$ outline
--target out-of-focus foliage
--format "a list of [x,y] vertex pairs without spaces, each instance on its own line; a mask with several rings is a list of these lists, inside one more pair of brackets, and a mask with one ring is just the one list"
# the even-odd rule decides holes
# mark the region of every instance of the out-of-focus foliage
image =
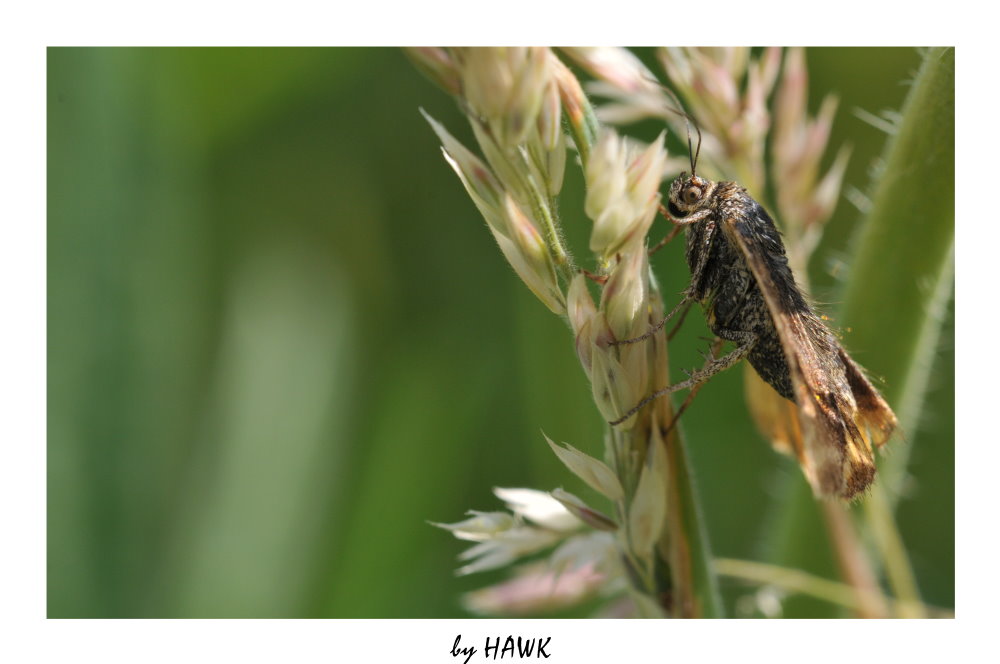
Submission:
[[[416,110],[422,106],[466,140],[458,110],[394,49],[52,49],[48,66],[48,383],[48,606],[50,617],[444,617],[464,615],[457,598],[484,580],[453,577],[458,544],[425,521],[458,521],[467,505],[496,509],[491,486],[560,487],[589,497],[552,456],[538,429],[597,454],[603,429],[565,328],[519,283],[499,255],[480,217],[440,156],[436,138]],[[740,372],[732,370],[706,385],[684,418],[713,548],[723,558],[757,558],[773,495],[800,474],[758,438],[743,405]],[[954,604],[953,355],[948,332],[931,358],[930,397],[917,430],[909,432],[911,480],[899,502],[900,524],[926,602],[947,607]],[[831,90],[843,99],[831,143],[854,145],[846,186],[869,191],[869,169],[887,137],[849,112],[898,109],[920,57],[911,49],[810,49],[807,57],[815,105]],[[822,302],[837,297],[835,271],[861,214],[842,200],[811,265],[814,295]],[[675,368],[700,365],[698,336],[708,332],[694,313],[673,346]],[[676,245],[657,255],[654,267],[666,294],[683,289],[687,275]],[[568,205],[561,212],[574,247],[584,249],[589,226],[580,210]],[[890,329],[862,349],[844,341],[862,364],[894,344]],[[565,187],[580,191],[581,177],[570,163]],[[732,602],[749,590],[727,580],[726,596]]]

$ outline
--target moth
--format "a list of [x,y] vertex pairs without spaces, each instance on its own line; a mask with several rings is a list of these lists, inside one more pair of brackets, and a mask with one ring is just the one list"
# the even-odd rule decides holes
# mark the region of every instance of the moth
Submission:
[[[736,182],[715,182],[695,174],[696,156],[691,157],[691,176],[684,172],[670,184],[667,211],[669,219],[686,229],[686,260],[692,276],[680,302],[654,330],[692,302],[700,303],[713,334],[737,346],[724,357],[710,359],[703,368],[689,374],[689,379],[656,392],[633,409],[630,414],[661,394],[689,388],[746,358],[759,376],[783,397],[796,403],[802,440],[795,443],[795,452],[816,494],[852,500],[872,485],[876,472],[872,449],[885,443],[898,423],[893,411],[813,309],[794,279],[779,231],[765,209]],[[634,342],[647,336],[617,343]]]

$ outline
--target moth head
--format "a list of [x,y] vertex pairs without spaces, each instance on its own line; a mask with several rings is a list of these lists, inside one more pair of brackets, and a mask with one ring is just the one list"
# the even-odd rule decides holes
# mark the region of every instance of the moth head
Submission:
[[715,187],[715,183],[707,179],[694,175],[689,175],[685,172],[673,181],[669,193],[668,210],[673,217],[680,219],[706,206]]

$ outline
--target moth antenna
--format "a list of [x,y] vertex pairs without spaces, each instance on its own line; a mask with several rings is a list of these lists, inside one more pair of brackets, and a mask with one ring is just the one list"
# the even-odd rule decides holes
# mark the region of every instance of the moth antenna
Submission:
[[[700,129],[696,122],[695,126],[698,137],[697,147],[695,151],[693,159],[691,164],[692,168],[692,178],[695,174],[695,171],[697,162],[700,155],[700,150],[702,142],[702,137]],[[690,153],[690,136],[689,134],[689,155]]]
[[[687,133],[687,139],[689,151],[689,157],[692,177],[696,176],[696,160],[695,153],[692,144],[690,129],[690,122],[685,114],[685,121]],[[700,136],[699,138],[699,149],[700,147]]]
[[[702,142],[702,134],[697,122],[685,111],[678,97],[674,91],[653,78],[646,76],[645,79],[654,84],[670,97],[676,107],[674,108],[667,106],[667,110],[684,117],[687,132],[689,155],[691,167],[691,173],[692,177],[696,175],[696,167],[700,154],[700,150]],[[694,124],[697,136],[697,147],[692,145],[690,130],[691,124]]]

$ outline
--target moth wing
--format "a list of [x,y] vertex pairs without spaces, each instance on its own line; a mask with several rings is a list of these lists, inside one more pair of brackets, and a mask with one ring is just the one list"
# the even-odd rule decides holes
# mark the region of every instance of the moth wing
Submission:
[[847,353],[844,349],[840,347],[839,352],[840,358],[845,367],[846,376],[858,408],[858,425],[862,432],[869,431],[871,436],[871,442],[880,447],[886,442],[896,428],[898,423],[895,415],[887,403],[867,378],[863,370]]
[[[727,238],[738,248],[746,261],[764,298],[785,353],[794,393],[802,435],[802,455],[800,459],[806,477],[817,494],[851,499],[864,491],[874,479],[875,467],[871,446],[859,427],[857,406],[851,393],[850,376],[830,376],[820,356],[830,353],[843,358],[846,354],[829,333],[817,334],[816,324],[823,325],[807,316],[793,314],[787,298],[780,292],[772,274],[768,254],[753,227],[751,221],[737,216],[727,216],[722,226]],[[786,286],[797,289],[789,271]],[[857,366],[848,358],[848,365],[863,379]]]

